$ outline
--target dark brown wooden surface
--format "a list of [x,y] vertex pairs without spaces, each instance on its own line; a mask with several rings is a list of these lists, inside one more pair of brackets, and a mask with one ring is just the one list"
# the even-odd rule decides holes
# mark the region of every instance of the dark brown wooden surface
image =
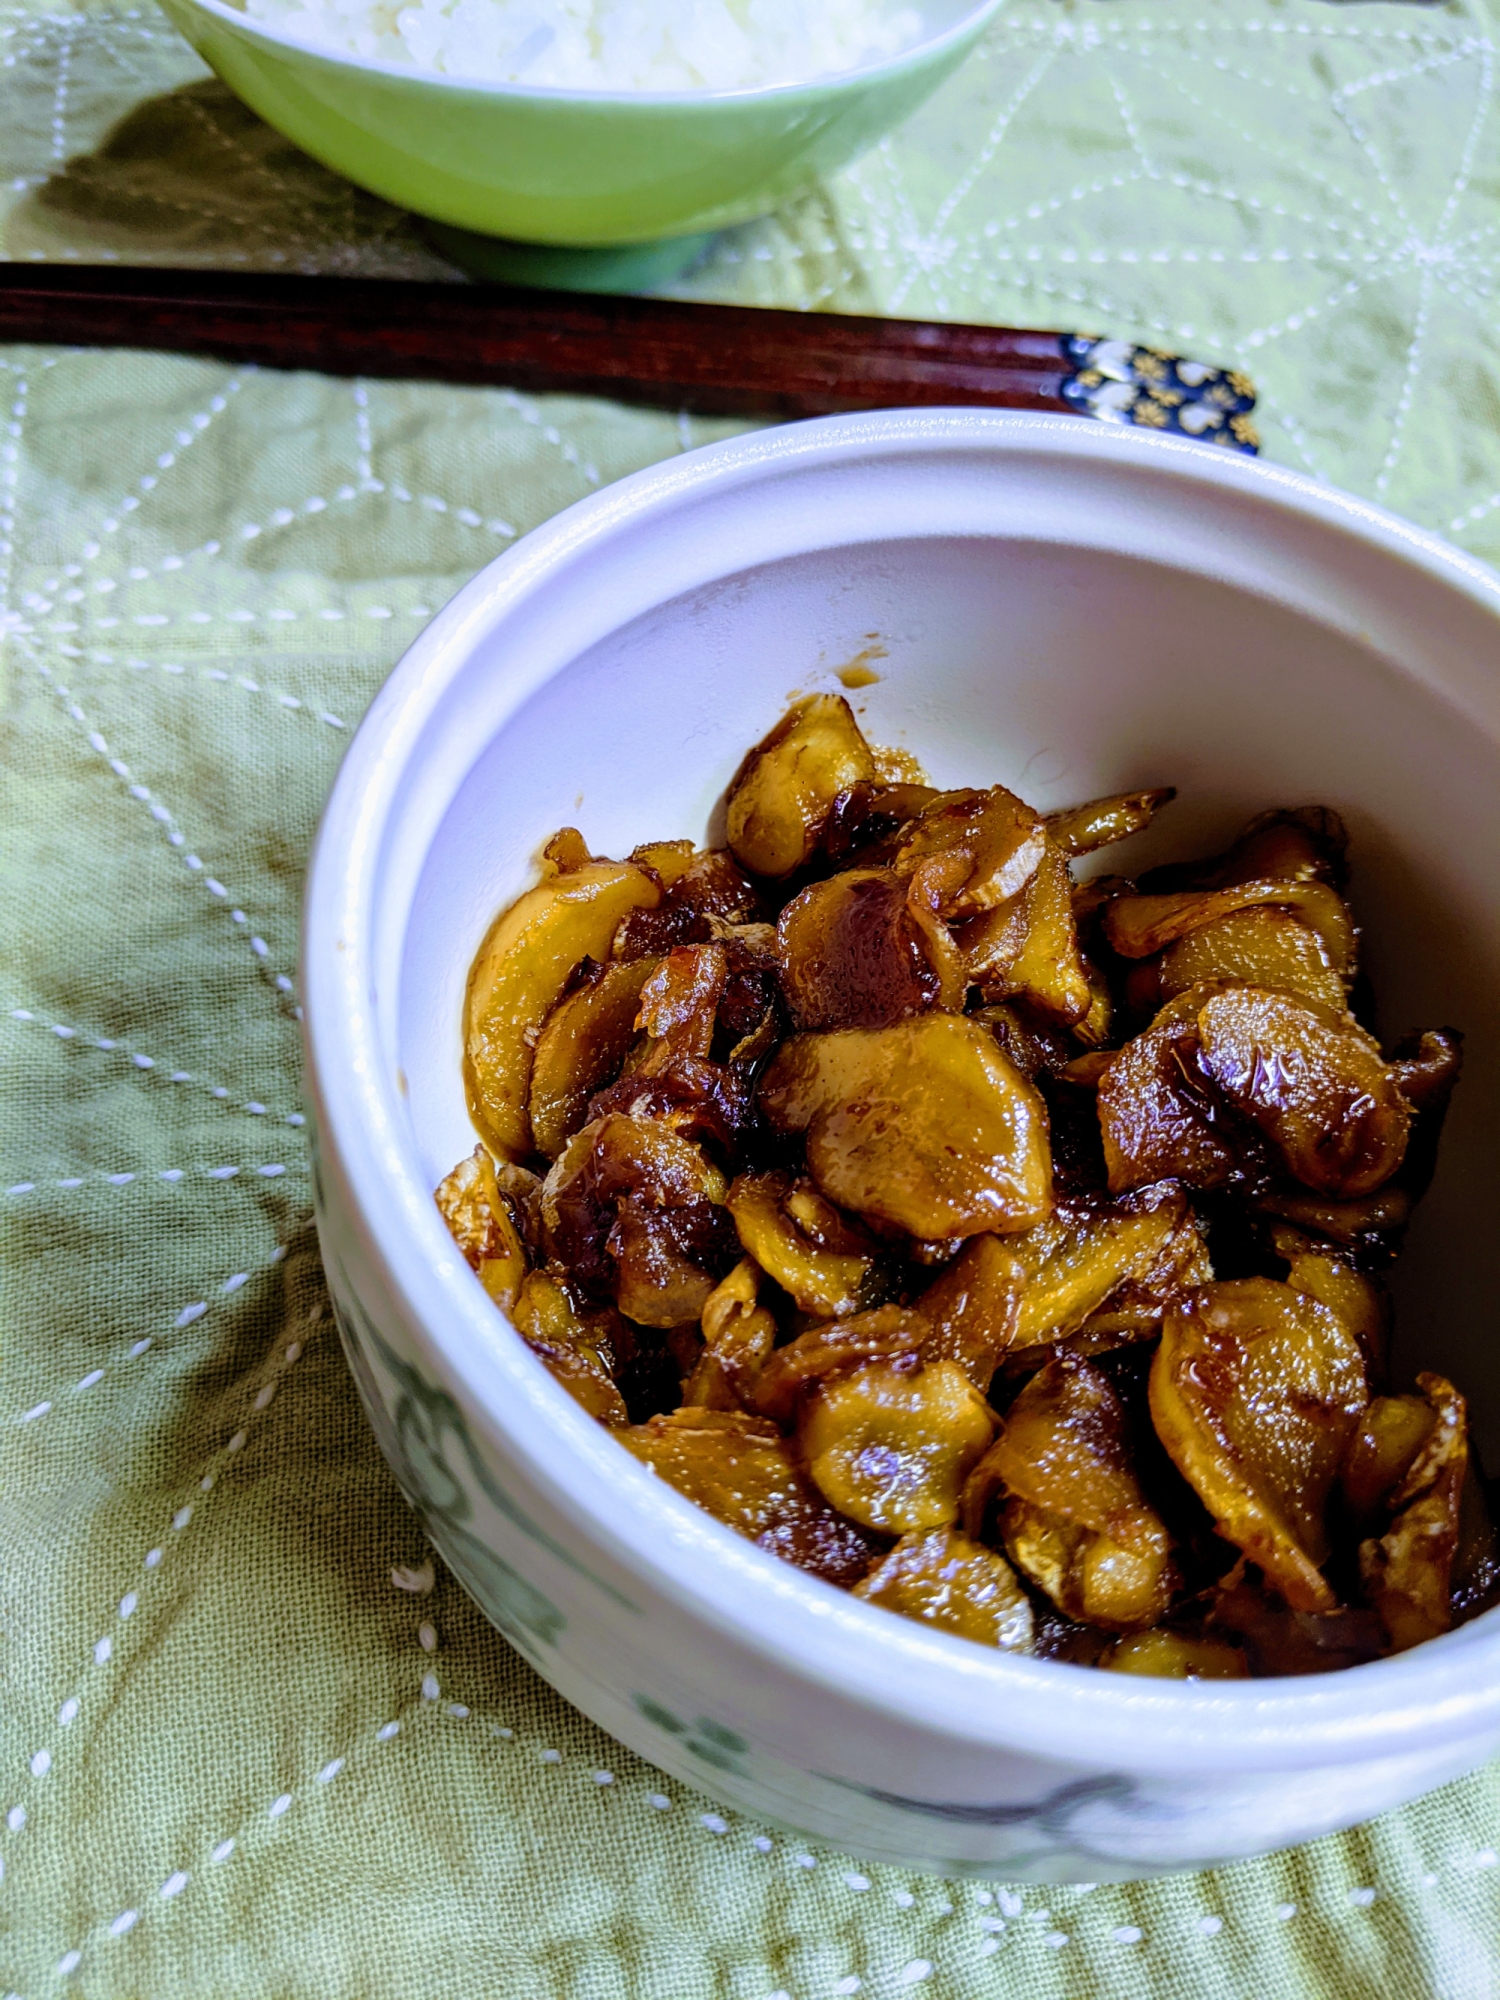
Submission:
[[1062,411],[1059,385],[1068,371],[1055,333],[482,286],[107,266],[0,264],[0,341],[167,350],[279,368],[601,394],[708,413],[794,416],[915,404],[955,404]]

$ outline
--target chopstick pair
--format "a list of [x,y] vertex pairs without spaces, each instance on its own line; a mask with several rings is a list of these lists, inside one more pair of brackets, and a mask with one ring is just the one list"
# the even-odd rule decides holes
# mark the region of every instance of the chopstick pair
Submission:
[[704,414],[791,417],[913,405],[957,405],[1071,413],[1193,437],[1243,452],[1256,452],[1253,385],[1240,374],[1125,342],[1088,335],[460,284],[243,274],[178,269],[0,263],[0,341],[155,349],[341,376],[371,376],[607,396]]

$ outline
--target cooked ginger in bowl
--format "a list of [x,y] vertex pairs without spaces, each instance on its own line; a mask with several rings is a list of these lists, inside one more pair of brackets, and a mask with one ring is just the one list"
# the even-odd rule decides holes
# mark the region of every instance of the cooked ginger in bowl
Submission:
[[1438,1635],[1500,1597],[1500,1562],[1460,1392],[1437,1374],[1390,1382],[1390,1309],[1380,1278],[1429,1179],[1462,1052],[1455,1029],[1417,1031],[1385,1052],[1371,1032],[1340,819],[1321,806],[1263,813],[1224,852],[1143,875],[1075,878],[1071,863],[1147,827],[1173,791],[1132,792],[1042,816],[1004,787],[941,792],[868,744],[843,698],[802,698],[747,757],[727,794],[725,849],[664,840],[603,860],[569,827],[543,850],[548,873],[497,917],[471,970],[464,1015],[465,1082],[481,1145],[436,1190],[439,1209],[483,1286],[555,1378],[654,1474],[756,1544],[871,1603],[987,1645],[1133,1673],[1198,1678],[1293,1674],[1361,1663]]

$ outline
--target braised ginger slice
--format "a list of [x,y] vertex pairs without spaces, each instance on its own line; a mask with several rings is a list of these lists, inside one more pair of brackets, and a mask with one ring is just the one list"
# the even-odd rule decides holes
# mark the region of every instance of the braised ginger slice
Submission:
[[1223,1186],[1240,1170],[1243,1148],[1237,1122],[1227,1117],[1198,1066],[1198,1015],[1203,1002],[1216,988],[1196,986],[1166,1004],[1147,1027],[1098,1069],[1096,1103],[1110,1190],[1115,1195],[1171,1177],[1200,1192]]
[[959,920],[1003,904],[1023,890],[1037,869],[1048,844],[1043,822],[1032,809],[1001,785],[983,791],[964,790],[940,794],[908,827],[894,863],[897,874],[913,882],[913,896],[945,918]]
[[1217,1092],[1264,1135],[1294,1180],[1322,1195],[1344,1200],[1372,1193],[1393,1175],[1404,1159],[1411,1120],[1409,1105],[1374,1041],[1349,1017],[1333,1026],[1308,1004],[1290,995],[1251,987],[1228,987],[1206,998],[1197,1013],[1198,1064]]
[[1204,1262],[1202,1246],[1186,1196],[1178,1184],[1164,1182],[1118,1199],[1082,1198],[1060,1200],[1048,1218],[1009,1243],[1025,1274],[1013,1347],[1018,1349],[1061,1340],[1075,1332],[1131,1281],[1147,1280],[1176,1238],[1182,1238],[1170,1269],[1179,1269],[1184,1247],[1195,1252],[1187,1268],[1196,1270]]
[[530,1349],[586,1412],[613,1429],[629,1422],[625,1401],[615,1381],[615,1369],[627,1358],[628,1332],[607,1316],[587,1318],[579,1313],[558,1281],[550,1273],[535,1271],[527,1276],[509,1311],[513,1323]]
[[1047,839],[1027,887],[1013,899],[963,927],[960,942],[968,958],[969,974],[988,1000],[1021,997],[1045,1019],[1067,1028],[1085,1020],[1094,1001],[1088,970],[1081,953],[1067,861],[1060,848]]
[[1342,891],[1347,877],[1348,832],[1339,814],[1327,806],[1315,805],[1292,808],[1275,808],[1259,814],[1246,823],[1227,850],[1213,856],[1153,870],[1143,885],[1150,889],[1215,888],[1268,878],[1324,882]]
[[982,1026],[964,1017],[925,1015],[883,1029],[853,1029],[795,1036],[779,1049],[760,1086],[760,1105],[778,1132],[806,1132],[809,1171],[831,1201],[875,1222],[931,1241],[1020,1230],[1041,1219],[1050,1207],[1050,1155],[1045,1108],[1033,1085],[1017,1070]]
[[1469,1457],[1466,1402],[1442,1376],[1424,1372],[1416,1380],[1431,1413],[1431,1425],[1398,1484],[1386,1497],[1391,1522],[1385,1533],[1359,1545],[1360,1576],[1366,1597],[1381,1618],[1395,1651],[1403,1651],[1449,1629],[1452,1622],[1453,1569],[1460,1538],[1461,1510]]
[[634,1040],[641,990],[660,962],[648,957],[628,962],[591,965],[576,988],[559,1001],[548,1016],[535,1045],[530,1082],[529,1113],[534,1149],[553,1160],[585,1121],[590,1098],[617,1075]]
[[1351,1440],[1340,1474],[1340,1491],[1345,1512],[1363,1539],[1384,1515],[1386,1501],[1397,1490],[1434,1428],[1437,1412],[1423,1395],[1376,1395],[1368,1405]]
[[776,880],[790,876],[811,858],[822,830],[841,794],[877,776],[874,757],[845,699],[831,694],[814,694],[797,702],[745,761],[729,789],[726,812],[727,841],[737,860],[754,874]]
[[961,955],[939,919],[908,903],[907,884],[889,869],[852,869],[809,886],[785,906],[778,921],[777,934],[782,987],[796,1027],[807,1029],[884,1026],[938,1004],[960,1009],[967,983]]
[[1163,1002],[1204,981],[1230,980],[1297,995],[1333,1019],[1340,1018],[1346,1007],[1345,985],[1319,932],[1289,909],[1268,904],[1240,910],[1188,933],[1164,951],[1158,969],[1159,991]]
[[854,1589],[855,1596],[899,1614],[1000,1650],[1028,1652],[1034,1636],[1031,1604],[1006,1559],[948,1526],[904,1536]]
[[974,1236],[919,1297],[914,1308],[930,1329],[920,1349],[925,1359],[953,1361],[982,1395],[987,1394],[998,1362],[1017,1337],[1027,1270],[1008,1245],[993,1235]]
[[1176,797],[1175,786],[1110,795],[1047,815],[1044,823],[1050,839],[1069,857],[1087,854],[1136,834],[1150,825],[1157,812]]
[[620,926],[612,950],[617,960],[659,955],[686,944],[712,941],[727,926],[748,926],[761,916],[757,893],[730,853],[723,849],[699,851],[688,841],[650,843],[633,851],[629,860],[655,873],[665,889],[659,905],[630,912]]
[[755,1390],[755,1410],[781,1424],[793,1423],[804,1397],[824,1379],[870,1360],[897,1360],[909,1373],[915,1366],[930,1331],[926,1318],[899,1306],[888,1306],[808,1329],[774,1351],[761,1371]]
[[515,1218],[498,1185],[494,1163],[482,1144],[446,1176],[435,1192],[435,1200],[453,1238],[489,1294],[504,1311],[511,1307],[528,1270],[527,1251]]
[[474,1123],[493,1151],[505,1158],[523,1162],[535,1147],[528,1108],[535,1041],[574,974],[586,959],[608,960],[616,928],[629,910],[656,905],[662,892],[655,878],[629,862],[584,861],[526,891],[498,916],[473,963],[467,986],[463,1022],[465,1079]]
[[798,1443],[809,1474],[824,1496],[839,1512],[875,1531],[899,1535],[956,1522],[965,1478],[988,1447],[994,1430],[990,1411],[961,1370],[950,1361],[915,1366],[873,1360],[825,1378],[805,1397],[799,1422]]
[[1365,1364],[1367,1379],[1372,1391],[1384,1385],[1388,1369],[1391,1321],[1390,1298],[1381,1282],[1355,1269],[1351,1263],[1328,1246],[1278,1221],[1270,1226],[1271,1243],[1277,1255],[1288,1261],[1287,1283],[1294,1289],[1320,1301],[1338,1314],[1358,1342]]
[[550,1254],[591,1291],[611,1297],[626,1316],[649,1327],[672,1328],[696,1323],[716,1285],[734,1261],[737,1245],[723,1205],[724,1178],[699,1146],[659,1119],[611,1112],[594,1119],[571,1139],[543,1183],[542,1217]]
[[1327,1500],[1369,1396],[1358,1344],[1340,1317],[1319,1302],[1273,1280],[1253,1278],[1204,1285],[1167,1312],[1150,1378],[1150,1408],[1156,1431],[1169,1455],[1212,1514],[1218,1532],[1256,1563],[1294,1611],[1325,1612],[1335,1607],[1335,1593],[1321,1572],[1330,1552]]
[[1078,947],[1078,923],[1072,907],[1072,881],[1064,852],[1049,839],[1022,896],[1024,934],[1014,957],[979,977],[986,1000],[1003,1000],[1014,994],[1061,1028],[1071,1028],[1086,1018],[1094,999],[1084,958]]
[[1356,933],[1348,909],[1337,892],[1322,881],[1264,878],[1215,889],[1119,896],[1109,903],[1102,916],[1103,931],[1113,949],[1128,960],[1149,958],[1209,925],[1216,925],[1237,912],[1260,906],[1277,906],[1295,913],[1319,936],[1331,965],[1344,983],[1352,980],[1355,971]]
[[728,1189],[727,1204],[743,1248],[791,1297],[800,1310],[830,1319],[857,1311],[874,1266],[874,1243],[848,1223],[807,1181],[797,1181],[789,1172],[739,1175]]
[[705,1347],[684,1390],[683,1405],[722,1409],[750,1408],[761,1369],[774,1348],[777,1331],[774,1316],[758,1302],[762,1273],[752,1258],[745,1258],[719,1283],[704,1305],[700,1322]]
[[745,1413],[683,1408],[616,1433],[625,1448],[696,1505],[761,1548],[828,1581],[848,1587],[866,1573],[879,1544],[829,1507],[798,1469],[774,1425]]
[[1167,1528],[1145,1497],[1135,1473],[1127,1413],[1108,1377],[1085,1359],[1065,1354],[1054,1357],[1026,1384],[1013,1404],[975,1482],[997,1481],[1007,1495],[1000,1527],[1011,1561],[1069,1617],[1118,1632],[1153,1626],[1167,1610],[1176,1580]]
[[1243,1650],[1223,1639],[1208,1635],[1193,1635],[1160,1627],[1125,1636],[1116,1642],[1099,1664],[1109,1671],[1160,1678],[1192,1680],[1240,1679],[1249,1676],[1249,1665]]

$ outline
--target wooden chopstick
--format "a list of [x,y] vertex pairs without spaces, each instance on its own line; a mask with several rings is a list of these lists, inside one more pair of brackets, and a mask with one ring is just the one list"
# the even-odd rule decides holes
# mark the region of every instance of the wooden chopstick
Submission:
[[1055,333],[473,285],[228,273],[221,271],[0,263],[0,341],[136,347],[202,355],[271,367],[616,396],[707,413],[797,415],[912,404],[962,404],[1063,411],[1062,382],[1076,370]]
[[476,285],[231,273],[168,268],[0,263],[0,341],[138,347],[287,369],[602,395],[708,414],[799,416],[898,406],[951,404],[1084,414],[1199,437],[1243,451],[1256,451],[1253,386],[1241,375],[1087,335]]

